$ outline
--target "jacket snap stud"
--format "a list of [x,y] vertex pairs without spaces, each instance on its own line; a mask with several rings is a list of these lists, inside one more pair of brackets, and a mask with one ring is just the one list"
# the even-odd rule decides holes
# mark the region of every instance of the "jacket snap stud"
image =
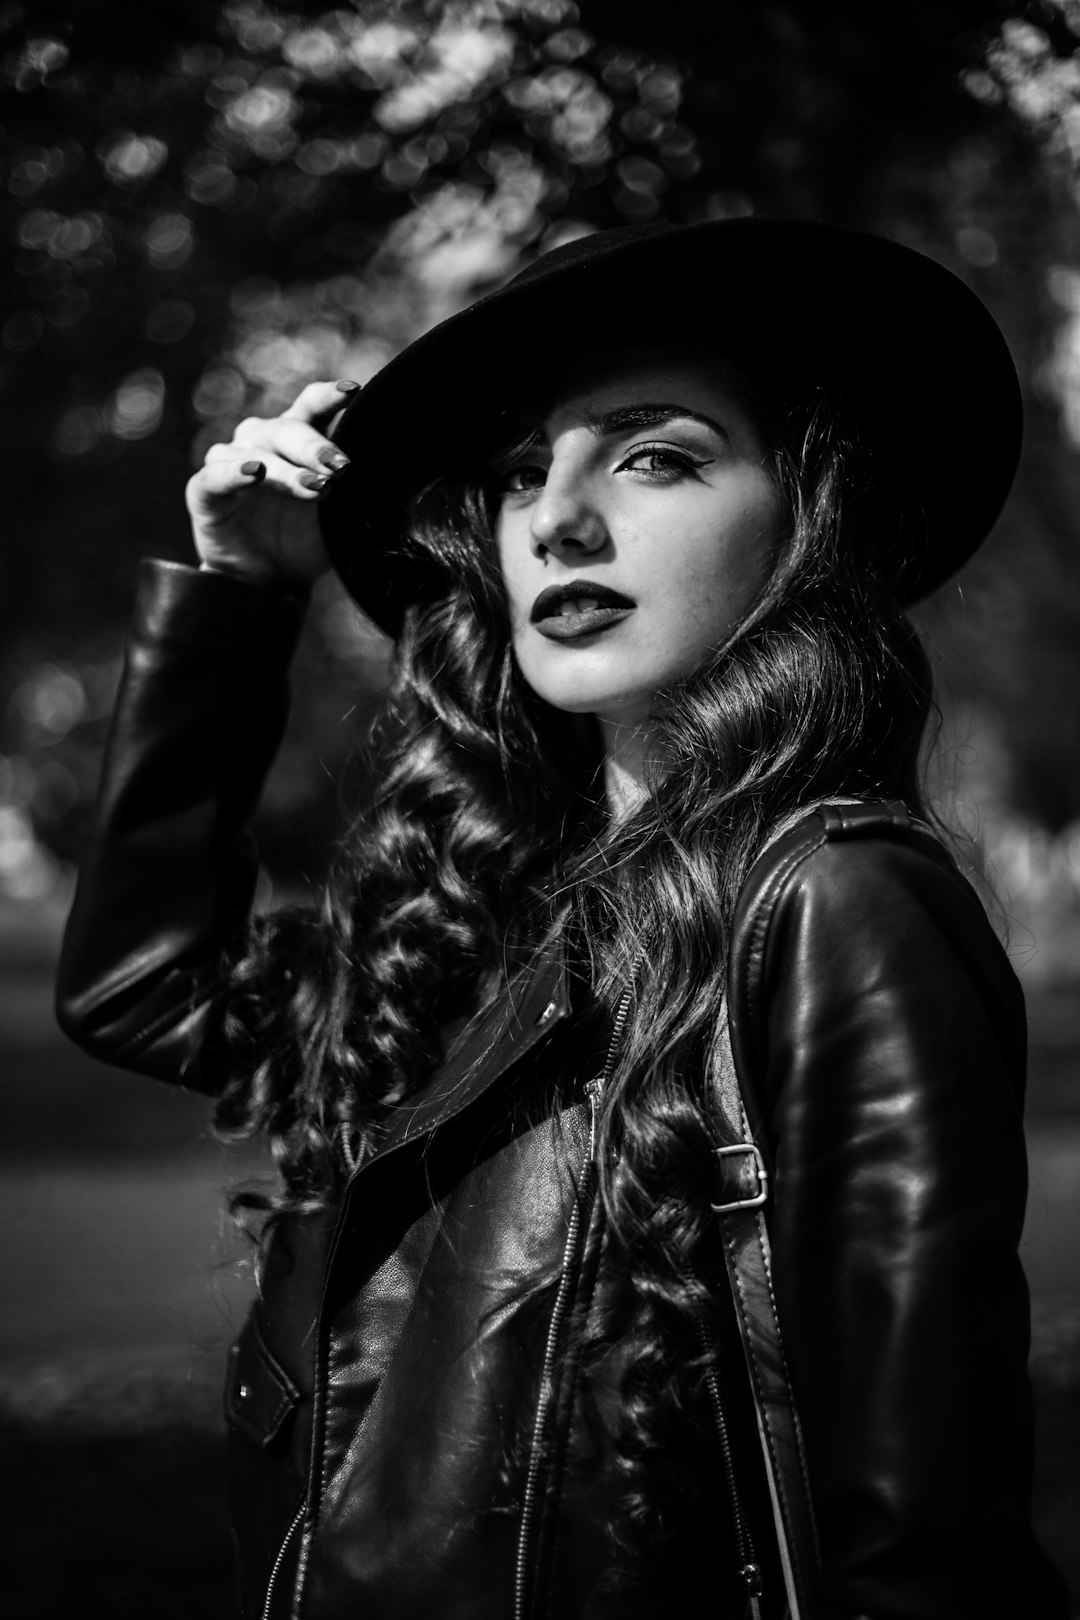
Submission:
[[248,1399],[251,1393],[250,1387],[244,1383],[240,1383],[238,1391],[239,1400],[243,1401]]

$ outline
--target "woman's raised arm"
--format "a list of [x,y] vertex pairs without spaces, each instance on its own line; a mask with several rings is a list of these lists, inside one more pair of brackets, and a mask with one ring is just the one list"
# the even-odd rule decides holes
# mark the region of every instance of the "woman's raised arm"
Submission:
[[58,1021],[73,1039],[103,1060],[212,1092],[222,1081],[201,1048],[222,951],[246,924],[258,867],[247,825],[283,732],[288,706],[288,665],[300,631],[308,587],[326,566],[313,505],[341,460],[321,431],[354,385],[319,383],[309,386],[282,417],[242,422],[232,443],[213,447],[187,491],[200,567],[144,562],[92,830],[64,940],[57,986]]

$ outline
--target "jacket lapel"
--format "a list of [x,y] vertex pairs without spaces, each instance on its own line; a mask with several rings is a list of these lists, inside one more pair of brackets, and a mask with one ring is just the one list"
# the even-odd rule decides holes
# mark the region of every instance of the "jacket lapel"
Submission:
[[567,1017],[570,1010],[567,967],[562,943],[558,940],[543,948],[496,1002],[469,1021],[450,1044],[444,1060],[420,1095],[399,1105],[389,1131],[371,1163],[397,1147],[415,1140],[465,1109],[536,1050]]

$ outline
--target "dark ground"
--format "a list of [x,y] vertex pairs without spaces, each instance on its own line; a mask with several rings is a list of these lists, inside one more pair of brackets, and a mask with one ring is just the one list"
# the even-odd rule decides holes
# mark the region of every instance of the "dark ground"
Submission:
[[[51,980],[57,917],[0,909],[0,1052],[5,1080],[0,1107],[0,1218],[6,1239],[0,1250],[0,1438],[5,1536],[2,1585],[5,1612],[34,1620],[228,1620],[232,1615],[219,1390],[224,1351],[241,1318],[248,1291],[243,1245],[220,1215],[222,1190],[251,1167],[228,1163],[206,1137],[206,1104],[94,1064],[63,1042],[51,1019]],[[1067,1573],[1080,1617],[1080,986],[1028,987],[1032,1026],[1032,1077],[1028,1115],[1032,1190],[1024,1253],[1033,1293],[1033,1370],[1038,1418],[1037,1521],[1043,1540]]]

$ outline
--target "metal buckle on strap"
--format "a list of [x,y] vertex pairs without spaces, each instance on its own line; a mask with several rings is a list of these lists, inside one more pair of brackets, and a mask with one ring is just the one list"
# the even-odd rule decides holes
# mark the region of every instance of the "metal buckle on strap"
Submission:
[[752,1156],[754,1163],[753,1167],[757,1178],[758,1191],[752,1196],[718,1204],[711,1204],[711,1208],[718,1213],[759,1208],[766,1202],[768,1194],[768,1175],[762,1154],[755,1142],[745,1142],[728,1146],[717,1147],[713,1150],[718,1158],[739,1154],[748,1154]]

